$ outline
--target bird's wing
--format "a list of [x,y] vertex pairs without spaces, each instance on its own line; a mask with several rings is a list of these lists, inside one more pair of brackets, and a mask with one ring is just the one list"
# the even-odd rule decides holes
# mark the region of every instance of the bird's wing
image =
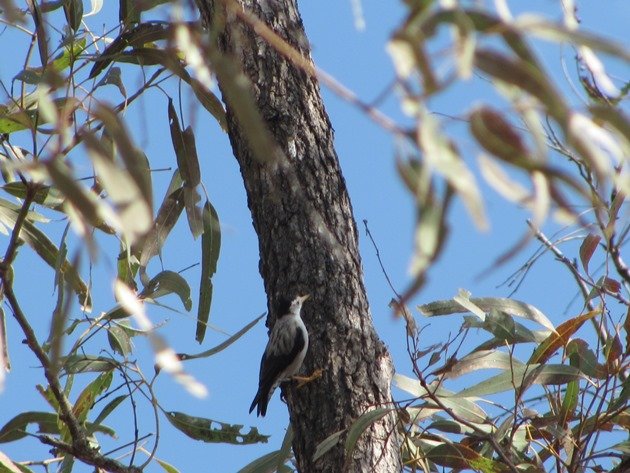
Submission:
[[274,383],[283,370],[287,368],[305,346],[305,339],[301,330],[297,330],[293,331],[289,330],[278,333],[277,336],[286,337],[291,337],[293,341],[291,349],[283,353],[273,353],[266,350],[262,357],[260,371],[260,381],[259,385],[267,387],[270,390]]

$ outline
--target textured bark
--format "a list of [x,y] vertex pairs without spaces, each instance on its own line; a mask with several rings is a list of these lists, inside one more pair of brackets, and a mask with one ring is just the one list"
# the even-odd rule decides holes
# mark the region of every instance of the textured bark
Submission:
[[[294,435],[293,447],[300,472],[378,471],[395,472],[401,470],[395,414],[391,412],[364,433],[352,455],[346,455],[342,442],[317,461],[312,461],[317,445],[333,433],[349,427],[362,414],[374,406],[391,406],[390,384],[393,371],[389,354],[375,333],[363,283],[356,228],[346,187],[333,144],[333,131],[321,99],[317,80],[285,58],[235,15],[225,14],[223,0],[196,0],[204,23],[212,29],[213,17],[225,20],[220,32],[210,31],[222,53],[232,55],[252,83],[254,98],[266,124],[283,156],[272,163],[262,163],[254,158],[228,99],[227,104],[229,135],[245,184],[254,227],[259,237],[260,269],[271,308],[279,295],[293,296],[298,293],[310,293],[312,297],[301,311],[312,341],[301,373],[307,374],[318,368],[324,369],[323,377],[297,390],[294,386],[285,389]],[[310,60],[310,53],[297,7],[293,0],[244,0],[242,5]]]

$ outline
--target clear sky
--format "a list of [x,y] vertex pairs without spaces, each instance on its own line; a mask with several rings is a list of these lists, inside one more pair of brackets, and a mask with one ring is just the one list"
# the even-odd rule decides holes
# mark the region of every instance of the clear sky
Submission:
[[[392,296],[361,222],[367,219],[388,273],[399,292],[410,282],[408,273],[415,217],[412,199],[405,191],[395,171],[396,143],[390,135],[328,89],[323,89],[324,100],[336,133],[337,150],[358,223],[367,290],[377,331],[390,349],[398,371],[410,375],[402,321],[392,318],[388,304]],[[194,310],[186,313],[150,309],[154,323],[164,323],[161,332],[178,352],[200,352],[216,345],[266,310],[266,298],[258,271],[258,247],[240,175],[226,136],[186,94],[183,103],[186,124],[194,125],[204,185],[221,219],[222,242],[210,322],[218,330],[209,330],[202,347],[194,341],[198,266],[183,273],[192,287]],[[275,393],[265,419],[246,413],[257,388],[259,361],[266,342],[266,329],[261,322],[238,342],[214,357],[189,362],[187,369],[210,389],[207,399],[196,400],[165,375],[161,375],[155,388],[162,407],[247,427],[254,426],[271,437],[268,444],[249,446],[211,445],[189,439],[162,420],[158,456],[183,471],[236,471],[252,460],[280,446],[288,420],[286,407]],[[358,94],[365,102],[371,102],[388,88],[395,76],[385,45],[405,13],[401,2],[361,1],[366,28],[358,31],[349,0],[300,1],[300,7],[316,64]],[[450,220],[452,232],[444,255],[430,271],[428,283],[413,304],[453,297],[461,287],[478,296],[507,297],[511,289],[500,285],[537,248],[533,243],[512,261],[481,279],[477,276],[525,232],[527,214],[505,204],[499,196],[482,184],[492,229],[479,234],[461,205],[457,203]],[[46,405],[33,386],[44,381],[34,356],[20,343],[23,338],[8,310],[7,319],[13,369],[0,396],[0,426],[22,410],[46,410]],[[176,166],[168,129],[166,95],[155,92],[134,104],[124,116],[137,143],[144,149],[154,168]],[[577,305],[565,311],[575,293],[568,274],[548,257],[535,267],[515,297],[534,304],[556,324],[580,310]],[[52,274],[27,247],[20,251],[16,268],[16,290],[36,328],[41,341],[45,339],[54,302]],[[578,1],[584,27],[627,43],[630,12],[626,0],[612,0],[604,2]],[[163,260],[165,269],[180,270],[201,261],[200,242],[192,242],[183,216],[166,245]],[[116,272],[116,242],[101,238],[103,249],[93,270],[95,310],[108,310],[112,304],[110,280]],[[474,81],[428,103],[432,111],[455,116],[463,116],[474,104],[489,99],[486,88]],[[0,35],[4,58],[0,64],[0,78],[7,87],[20,68],[27,42],[9,28]],[[535,45],[563,90],[569,90],[562,74],[561,57],[567,62],[570,76],[574,78],[573,51],[538,41]],[[16,460],[30,459],[48,450],[33,439],[0,445],[0,449]],[[431,324],[426,330],[426,345],[445,340],[449,331],[457,332],[461,318],[418,322]],[[445,120],[445,128],[457,138],[469,164],[474,165],[476,154],[471,138],[464,135],[465,126],[453,120]],[[108,424],[117,429],[120,444],[134,440],[128,426],[132,408],[126,404]],[[561,19],[556,1],[508,2]],[[379,107],[394,119],[408,124],[395,93],[391,91]],[[136,355],[147,377],[152,372],[152,360],[146,339],[136,338]],[[88,19],[91,27],[100,32],[101,24],[116,17],[117,2],[106,2],[107,12]],[[139,399],[141,435],[153,431],[151,412],[144,400]],[[156,203],[161,199],[171,172],[154,173]],[[129,92],[142,84],[136,69],[124,68],[124,80]],[[54,214],[55,235],[61,235],[65,223]],[[166,303],[185,312],[176,298],[168,298]],[[157,260],[148,269],[152,275],[160,270]],[[117,446],[103,437],[104,450]],[[107,346],[103,337],[91,347]],[[156,463],[146,471],[163,471]],[[112,91],[112,102],[121,99]],[[1,237],[0,245],[6,245],[8,238]],[[92,173],[88,166],[84,167],[85,176]],[[167,89],[176,98],[176,88]],[[549,232],[559,228],[550,223]],[[77,306],[73,316],[81,316]]]

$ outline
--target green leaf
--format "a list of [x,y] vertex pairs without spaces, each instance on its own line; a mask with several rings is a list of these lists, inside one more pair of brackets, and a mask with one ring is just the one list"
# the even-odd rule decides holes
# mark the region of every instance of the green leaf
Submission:
[[110,371],[115,368],[118,364],[114,359],[106,357],[89,355],[71,355],[66,357],[61,357],[62,366],[67,374],[74,374],[86,372],[97,372]]
[[[54,269],[58,266],[59,256],[59,250],[49,238],[41,231],[27,218],[23,223],[20,238],[28,244],[50,267]],[[90,308],[91,302],[87,285],[81,278],[76,268],[65,258],[60,267],[60,271],[63,275],[66,282],[70,285],[77,295],[81,304],[86,307]],[[17,220],[18,211],[13,204],[3,199],[0,199],[0,220],[11,228],[13,228]]]
[[69,26],[75,31],[79,29],[81,25],[81,21],[83,16],[83,0],[65,0],[63,7],[64,13]]
[[165,413],[168,420],[173,426],[191,438],[209,443],[227,443],[237,445],[244,445],[260,443],[267,443],[269,436],[261,435],[255,427],[251,427],[248,433],[241,433],[242,425],[233,425],[205,418],[190,416],[180,412],[171,411]]
[[79,422],[85,422],[86,419],[89,412],[93,407],[97,397],[105,391],[111,384],[113,377],[113,373],[111,370],[101,374],[83,389],[73,407],[73,412]]
[[332,434],[317,445],[315,453],[313,457],[313,462],[317,461],[321,457],[337,445],[341,440],[341,436],[346,432],[345,428],[344,430],[339,431]]
[[140,295],[144,297],[155,299],[170,294],[176,294],[180,299],[185,309],[189,312],[192,308],[192,302],[190,294],[190,288],[186,280],[179,274],[172,271],[166,270],[157,274],[149,283]]
[[204,339],[210,312],[213,291],[212,278],[216,271],[220,252],[221,236],[220,224],[218,218],[217,212],[209,201],[206,201],[203,210],[203,224],[204,228],[201,242],[202,252],[201,273],[199,291],[199,301],[197,318],[196,339],[200,344]]
[[114,324],[107,328],[108,341],[111,348],[116,352],[126,357],[132,352],[131,339],[127,332],[121,327]]
[[[0,443],[12,442],[28,436],[27,429],[29,424],[38,424],[37,432],[43,434],[59,434],[58,415],[53,413],[34,411],[30,411],[19,414],[7,422],[0,430]],[[114,437],[115,433],[111,428],[87,422],[86,426],[89,432],[100,432],[108,435]]]
[[220,344],[210,349],[200,353],[196,354],[186,354],[184,353],[178,354],[181,360],[186,360],[199,358],[203,358],[211,356],[223,350],[233,343],[248,331],[258,322],[268,314],[264,313],[255,319],[229,338]]
[[473,386],[462,390],[453,395],[455,397],[475,397],[518,389],[522,386],[526,387],[532,384],[554,385],[559,384],[565,384],[573,380],[585,377],[579,370],[571,366],[555,364],[549,364],[547,365],[533,365],[515,366],[512,371],[507,370],[500,374],[479,382]]
[[266,454],[256,459],[238,471],[238,473],[265,473],[277,471],[277,467],[278,463],[282,457],[280,449]]
[[103,408],[94,421],[94,425],[98,425],[102,423],[122,402],[128,398],[128,395],[120,395],[113,399]]
[[162,460],[155,458],[156,462],[168,473],[179,473],[179,470],[172,465]]
[[377,408],[361,415],[350,427],[345,442],[345,449],[348,455],[351,455],[360,436],[364,433],[366,429],[374,423],[377,422],[393,410],[390,408]]
[[[105,49],[96,61],[89,74],[90,79],[95,77],[107,67],[111,62],[115,61],[126,48],[132,46],[141,47],[148,43],[168,38],[169,31],[169,27],[166,23],[151,22],[147,22],[126,30],[116,38]],[[125,17],[120,19],[125,22]],[[128,2],[133,4],[138,2]]]

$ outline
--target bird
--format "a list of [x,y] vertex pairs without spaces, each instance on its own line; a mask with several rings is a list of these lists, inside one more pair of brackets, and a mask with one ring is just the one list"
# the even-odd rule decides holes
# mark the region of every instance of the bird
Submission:
[[308,348],[309,340],[308,332],[300,315],[303,303],[311,296],[309,294],[295,297],[292,301],[281,297],[277,307],[277,319],[274,325],[260,363],[259,384],[258,390],[249,409],[250,414],[257,405],[257,416],[266,416],[268,403],[275,389],[284,381],[288,380],[298,372],[303,362]]

